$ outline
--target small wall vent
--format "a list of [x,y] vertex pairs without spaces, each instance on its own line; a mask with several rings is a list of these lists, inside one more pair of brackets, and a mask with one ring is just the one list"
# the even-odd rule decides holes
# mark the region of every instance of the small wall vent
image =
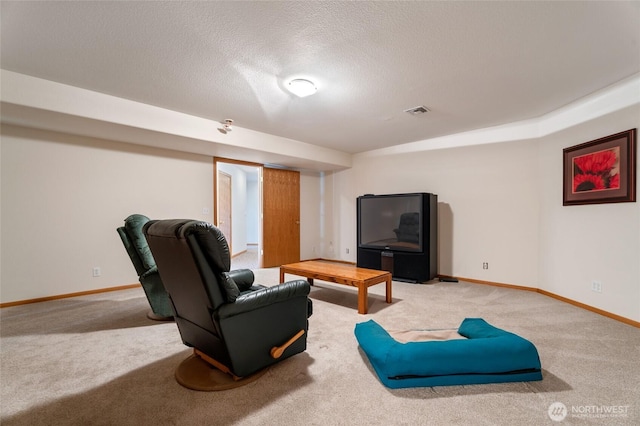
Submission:
[[427,107],[423,106],[416,106],[418,107],[411,108],[403,111],[413,115],[420,115],[425,113],[429,111],[429,110]]

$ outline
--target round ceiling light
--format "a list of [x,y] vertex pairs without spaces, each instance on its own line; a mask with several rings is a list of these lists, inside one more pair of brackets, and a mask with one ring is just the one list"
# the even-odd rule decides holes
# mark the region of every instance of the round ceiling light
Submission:
[[304,97],[309,96],[316,93],[317,89],[314,83],[308,80],[304,79],[292,79],[287,85],[288,90],[292,93],[299,97]]

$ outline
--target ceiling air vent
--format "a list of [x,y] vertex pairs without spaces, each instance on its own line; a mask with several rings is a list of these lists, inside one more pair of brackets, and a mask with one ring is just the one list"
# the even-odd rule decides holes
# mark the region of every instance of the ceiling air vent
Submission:
[[429,111],[429,110],[427,107],[423,106],[416,106],[418,107],[411,108],[404,111],[405,112],[406,112],[413,115],[420,115],[425,113]]

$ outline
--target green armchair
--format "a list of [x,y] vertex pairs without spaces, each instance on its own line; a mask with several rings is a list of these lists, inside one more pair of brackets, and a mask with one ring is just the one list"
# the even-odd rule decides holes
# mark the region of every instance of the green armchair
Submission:
[[117,231],[134,266],[151,308],[151,312],[147,313],[147,317],[153,320],[164,321],[173,320],[173,312],[169,298],[161,279],[154,259],[141,228],[151,219],[143,215],[137,214],[132,214],[124,220],[124,226],[117,228]]

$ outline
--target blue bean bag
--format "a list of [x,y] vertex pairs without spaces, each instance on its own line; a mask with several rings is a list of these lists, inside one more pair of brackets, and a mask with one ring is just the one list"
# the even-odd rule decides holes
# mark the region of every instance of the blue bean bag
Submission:
[[465,318],[456,332],[462,337],[456,340],[422,341],[402,343],[394,339],[389,333],[373,320],[355,325],[355,335],[360,345],[383,384],[390,388],[424,387],[542,380],[541,365],[536,347],[529,341],[519,336],[495,327],[480,318]]

